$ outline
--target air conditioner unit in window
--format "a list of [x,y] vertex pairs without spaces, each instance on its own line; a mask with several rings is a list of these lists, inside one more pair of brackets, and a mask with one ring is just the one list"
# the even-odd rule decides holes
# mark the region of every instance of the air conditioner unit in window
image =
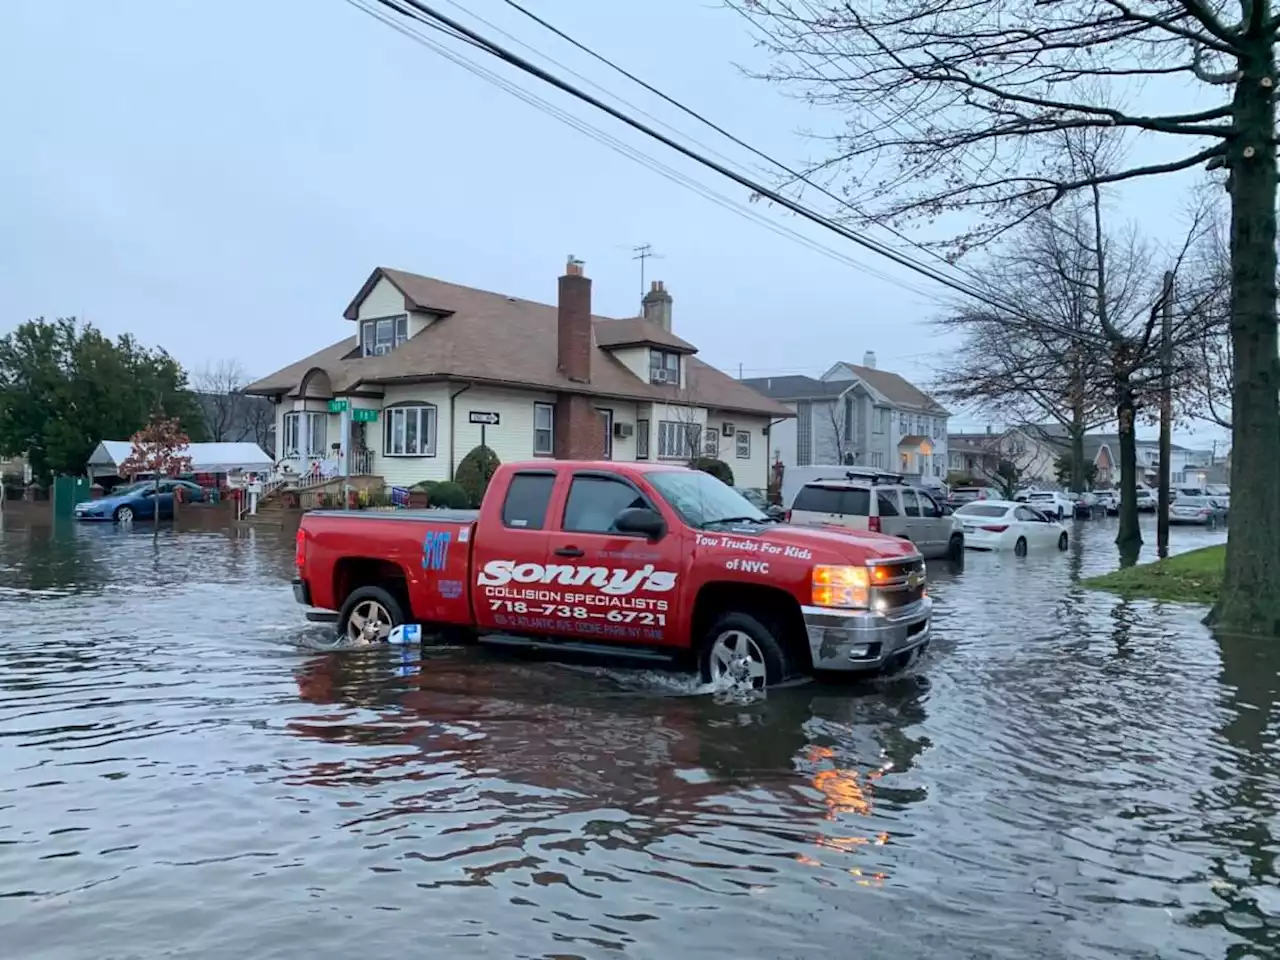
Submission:
[[731,437],[735,435],[735,424],[726,421],[722,426],[722,436],[726,437]]
[[625,439],[633,436],[634,432],[634,424],[623,422],[615,422],[613,426],[613,434],[615,438]]
[[660,368],[653,371],[653,375],[652,379],[654,383],[666,384],[678,382],[678,376],[675,372]]

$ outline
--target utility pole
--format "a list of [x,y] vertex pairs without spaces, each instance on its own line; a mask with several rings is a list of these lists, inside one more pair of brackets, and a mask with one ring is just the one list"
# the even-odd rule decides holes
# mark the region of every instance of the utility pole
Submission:
[[1157,546],[1158,554],[1162,559],[1168,555],[1171,457],[1172,381],[1172,319],[1174,284],[1174,274],[1167,271],[1164,275],[1161,329],[1161,375],[1157,523]]
[[651,244],[646,243],[631,248],[634,255],[631,259],[640,261],[640,275],[641,297],[643,298],[647,291],[645,283],[646,279],[646,261],[651,258],[656,259],[662,259],[663,255],[654,252]]

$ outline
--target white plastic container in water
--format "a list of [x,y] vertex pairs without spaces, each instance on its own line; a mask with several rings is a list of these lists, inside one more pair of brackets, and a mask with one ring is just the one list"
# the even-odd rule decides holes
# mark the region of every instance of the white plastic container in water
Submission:
[[387,638],[387,644],[402,646],[420,644],[422,639],[422,627],[418,624],[403,624],[392,628]]

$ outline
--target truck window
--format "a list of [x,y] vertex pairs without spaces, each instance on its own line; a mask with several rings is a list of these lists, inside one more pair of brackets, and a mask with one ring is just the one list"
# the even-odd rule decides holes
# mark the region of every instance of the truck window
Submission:
[[538,473],[518,473],[512,479],[504,502],[502,517],[504,526],[521,529],[542,530],[555,480],[554,474]]
[[577,476],[572,481],[566,505],[563,526],[564,531],[596,533],[609,533],[617,516],[625,509],[649,506],[644,497],[631,486],[623,481],[607,477],[591,476]]
[[929,518],[938,518],[942,516],[942,509],[930,495],[922,491],[918,491],[921,516]]
[[890,491],[881,490],[877,492],[877,500],[880,517],[893,517],[901,515],[897,503],[897,497],[895,493]]

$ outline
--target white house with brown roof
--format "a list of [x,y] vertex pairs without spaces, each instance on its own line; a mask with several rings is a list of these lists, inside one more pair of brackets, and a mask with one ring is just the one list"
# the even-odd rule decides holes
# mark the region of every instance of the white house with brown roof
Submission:
[[947,471],[947,423],[950,413],[923,391],[896,373],[877,368],[874,352],[867,352],[861,365],[837,361],[821,378],[790,376],[750,379],[743,382],[792,409],[797,418],[774,430],[772,451],[788,466],[847,464],[878,468],[926,477],[943,478]]
[[247,393],[270,397],[277,405],[277,455],[282,473],[380,476],[390,486],[411,486],[421,481],[452,479],[460,460],[483,440],[503,462],[547,458],[687,461],[697,454],[716,455],[731,467],[738,486],[767,485],[771,431],[794,414],[786,407],[697,359],[695,347],[672,332],[672,297],[658,281],[642,301],[642,316],[610,320],[591,313],[591,284],[578,261],[570,258],[553,306],[380,267],[375,269],[343,314],[355,327],[346,338],[247,387]]

